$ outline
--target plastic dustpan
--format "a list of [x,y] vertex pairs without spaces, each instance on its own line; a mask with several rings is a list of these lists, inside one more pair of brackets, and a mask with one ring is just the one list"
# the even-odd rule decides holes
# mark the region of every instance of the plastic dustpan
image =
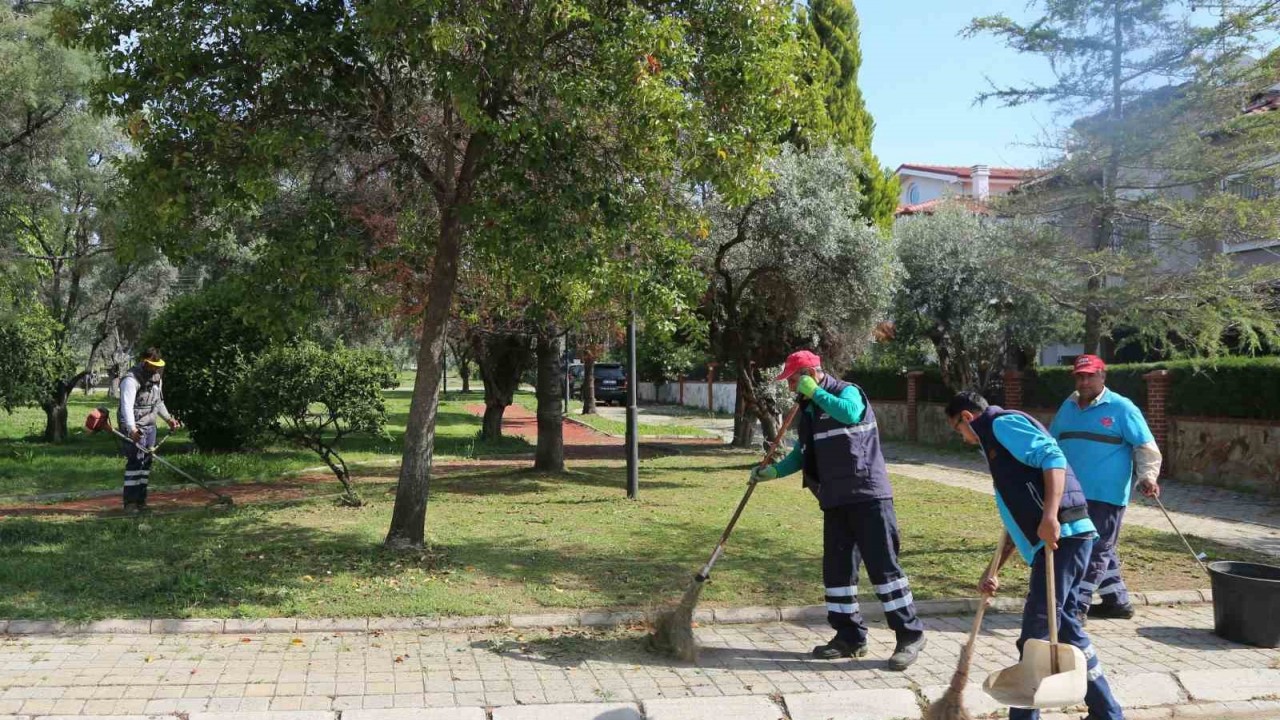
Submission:
[[1077,705],[1084,701],[1087,688],[1087,661],[1079,648],[1058,643],[1056,598],[1052,549],[1045,546],[1048,604],[1049,640],[1029,639],[1023,644],[1022,658],[1018,664],[992,673],[983,684],[984,691],[1003,705],[1020,708],[1041,709]]

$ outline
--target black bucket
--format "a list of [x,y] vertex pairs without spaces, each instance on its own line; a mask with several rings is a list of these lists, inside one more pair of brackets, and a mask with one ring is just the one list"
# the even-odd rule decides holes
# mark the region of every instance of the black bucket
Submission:
[[1280,567],[1255,563],[1218,561],[1208,564],[1213,596],[1215,633],[1226,640],[1266,648],[1280,647]]

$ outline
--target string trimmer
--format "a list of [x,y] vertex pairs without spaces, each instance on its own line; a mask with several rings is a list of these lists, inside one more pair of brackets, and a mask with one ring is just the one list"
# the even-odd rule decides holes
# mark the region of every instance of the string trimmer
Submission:
[[[679,602],[675,607],[660,614],[654,621],[650,643],[653,648],[671,653],[680,659],[691,662],[697,659],[697,645],[693,634],[692,615],[703,587],[709,578],[711,570],[722,554],[728,539],[739,518],[743,512],[757,484],[752,481],[744,494],[708,561],[696,575]],[[782,442],[800,407],[798,402],[787,415],[770,448],[759,464],[762,467],[768,464]]]
[[232,498],[218,491],[207,483],[193,476],[162,457],[157,452],[158,448],[165,442],[172,433],[168,433],[154,446],[149,448],[134,440],[111,425],[110,420],[110,410],[105,407],[99,407],[86,419],[85,427],[91,434],[103,430],[107,430],[118,437],[133,444],[137,448],[180,476],[216,497],[213,504],[229,506],[233,504]]

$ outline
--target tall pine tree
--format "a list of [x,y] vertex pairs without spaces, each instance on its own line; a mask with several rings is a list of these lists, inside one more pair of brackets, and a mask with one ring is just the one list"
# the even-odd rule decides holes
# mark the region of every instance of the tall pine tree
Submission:
[[807,36],[817,57],[815,81],[824,85],[824,99],[830,136],[834,142],[856,152],[865,165],[859,179],[862,198],[861,207],[862,213],[880,227],[887,228],[892,222],[899,195],[899,179],[881,165],[871,149],[875,123],[866,108],[857,80],[862,60],[859,44],[859,22],[852,0],[810,0],[806,25]]

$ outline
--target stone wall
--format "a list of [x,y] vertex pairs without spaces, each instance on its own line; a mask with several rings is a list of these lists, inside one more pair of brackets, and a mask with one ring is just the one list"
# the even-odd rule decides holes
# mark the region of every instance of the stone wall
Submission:
[[882,401],[873,401],[873,409],[876,416],[878,429],[882,439],[895,440],[908,440],[908,421],[907,417],[908,405],[905,401]]
[[949,424],[945,414],[945,405],[941,403],[921,402],[918,406],[918,441],[925,444],[958,448],[966,447],[962,439]]
[[1217,418],[1170,417],[1169,448],[1164,449],[1167,464],[1171,463],[1174,478],[1225,487],[1246,487],[1280,496],[1280,422]]

